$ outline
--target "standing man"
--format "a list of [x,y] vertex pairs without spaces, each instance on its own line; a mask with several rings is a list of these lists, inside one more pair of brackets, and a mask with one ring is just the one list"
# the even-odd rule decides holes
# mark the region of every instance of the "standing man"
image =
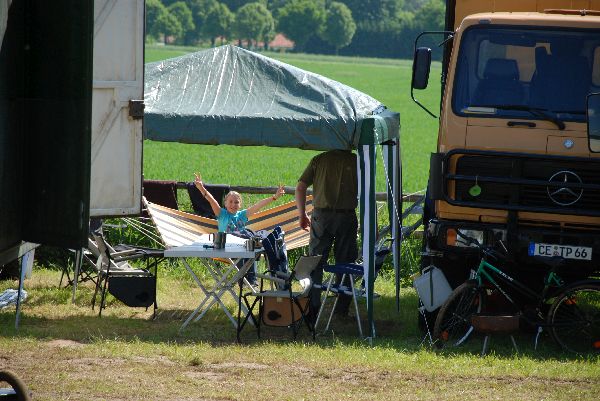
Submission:
[[[296,188],[295,197],[299,215],[299,223],[302,229],[306,230],[310,228],[309,255],[323,255],[319,266],[312,274],[313,282],[321,284],[323,275],[323,265],[327,264],[329,253],[333,245],[335,264],[346,263],[355,263],[357,256],[357,235],[358,223],[355,210],[358,202],[357,198],[358,190],[356,155],[351,150],[331,150],[318,155],[312,159],[300,178]],[[310,312],[314,322],[320,306],[321,289],[312,289],[310,295]],[[347,295],[340,294],[335,313],[342,315],[347,315],[351,297]],[[313,204],[314,208],[311,220],[307,216],[305,208],[307,187],[313,186]]]

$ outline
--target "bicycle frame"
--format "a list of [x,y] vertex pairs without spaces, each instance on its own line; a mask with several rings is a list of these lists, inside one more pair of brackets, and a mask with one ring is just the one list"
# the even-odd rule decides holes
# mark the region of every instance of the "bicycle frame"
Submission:
[[555,272],[556,266],[549,271],[544,280],[544,288],[540,294],[532,290],[524,284],[488,262],[483,256],[475,275],[479,287],[484,288],[485,282],[489,282],[496,289],[520,312],[523,308],[512,298],[499,282],[500,280],[515,290],[519,293],[536,302],[536,307],[539,312],[542,304],[546,299],[548,292],[553,286],[560,287],[564,285],[563,281]]

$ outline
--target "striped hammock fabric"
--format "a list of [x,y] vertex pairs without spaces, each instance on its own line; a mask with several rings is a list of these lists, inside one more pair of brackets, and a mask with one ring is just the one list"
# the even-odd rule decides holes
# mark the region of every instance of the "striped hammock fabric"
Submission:
[[[147,210],[159,233],[165,246],[168,248],[191,244],[200,240],[201,235],[216,232],[218,227],[216,220],[184,212],[149,202],[144,199]],[[255,232],[260,230],[271,231],[277,226],[281,227],[285,233],[285,242],[288,250],[308,245],[309,239],[309,232],[303,230],[299,227],[297,210],[295,200],[287,203],[256,213],[249,220],[247,228]],[[307,196],[306,212],[310,217],[313,209],[312,202],[312,196]]]

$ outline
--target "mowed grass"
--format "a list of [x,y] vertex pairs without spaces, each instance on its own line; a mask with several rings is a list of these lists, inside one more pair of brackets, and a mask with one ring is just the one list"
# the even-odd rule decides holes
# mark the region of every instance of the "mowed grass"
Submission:
[[[384,296],[376,301],[378,338],[372,344],[357,338],[354,320],[333,318],[332,332],[319,336],[314,343],[304,329],[295,342],[288,329],[263,328],[260,341],[251,326],[242,333],[242,344],[235,343],[235,330],[220,309],[214,307],[201,321],[192,323],[183,331],[178,331],[182,321],[199,302],[200,291],[180,266],[163,265],[159,275],[159,313],[153,321],[152,312],[139,308],[129,308],[109,297],[108,306],[101,318],[89,307],[94,288],[88,281],[79,287],[75,304],[70,304],[71,288],[57,288],[60,272],[38,269],[25,285],[30,295],[24,306],[20,330],[14,330],[14,312],[0,310],[0,369],[9,368],[17,373],[30,388],[36,400],[248,400],[452,400],[596,400],[600,389],[599,358],[579,358],[558,352],[547,336],[543,335],[538,350],[533,350],[533,334],[516,336],[521,354],[515,354],[507,337],[493,336],[489,356],[479,358],[483,338],[475,337],[464,347],[450,351],[436,352],[414,325],[416,297],[413,289],[403,289],[399,314],[391,297]],[[392,293],[391,282],[385,279],[379,289],[385,294]],[[0,282],[0,291],[15,286],[15,282]],[[232,299],[226,296],[225,303],[230,309],[235,308]],[[361,312],[364,316],[364,305],[361,301]]]

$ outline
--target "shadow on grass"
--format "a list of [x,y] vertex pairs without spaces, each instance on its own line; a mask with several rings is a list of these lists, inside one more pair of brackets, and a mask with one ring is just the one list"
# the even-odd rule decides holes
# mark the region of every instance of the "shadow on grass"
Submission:
[[[99,310],[92,311],[88,293],[78,295],[76,305],[70,305],[70,298],[64,295],[68,290],[51,291],[44,288],[31,302],[26,302],[18,331],[14,326],[14,309],[7,308],[0,310],[0,337],[10,338],[63,339],[86,343],[109,339],[118,339],[122,341],[137,341],[159,344],[181,344],[208,343],[215,347],[236,344],[236,329],[220,308],[213,307],[198,321],[191,322],[184,330],[179,330],[192,309],[159,308],[154,319],[152,308],[129,308],[110,298],[101,318],[97,315]],[[481,354],[483,337],[475,334],[464,346],[437,350],[417,327],[417,298],[413,291],[403,291],[398,313],[394,297],[382,296],[374,301],[376,338],[371,342],[359,337],[353,310],[350,317],[340,318],[334,316],[328,333],[318,333],[315,343],[305,325],[300,328],[295,342],[325,348],[345,346],[390,348],[401,352],[416,353],[428,349],[447,357]],[[534,335],[530,333],[521,333],[515,336],[519,350],[518,355],[535,360],[576,360],[582,358],[574,355],[562,353],[547,335],[542,336],[537,351],[533,345]],[[253,326],[247,324],[241,334],[241,347],[258,347],[262,344],[275,342],[288,343],[294,342],[291,328],[261,326],[261,339]],[[515,358],[515,352],[509,337],[498,335],[491,338],[488,354],[498,358]],[[360,302],[359,306],[364,336],[368,335],[365,302]],[[43,310],[35,310],[43,306]],[[325,321],[319,327],[324,327]]]
[[[109,295],[102,317],[98,317],[98,307],[92,312],[91,304],[94,288],[89,282],[78,288],[75,304],[71,303],[71,288],[56,288],[58,275],[55,271],[35,275],[40,278],[25,284],[30,296],[23,305],[19,331],[14,328],[14,307],[0,309],[0,337],[11,338],[64,339],[82,342],[91,342],[108,339],[118,339],[122,341],[138,341],[157,344],[185,344],[204,343],[216,346],[236,344],[236,329],[220,308],[214,305],[201,320],[189,324],[183,331],[179,329],[198,302],[199,291],[190,280],[180,280],[167,277],[159,281],[158,310],[154,320],[152,308],[128,308]],[[329,332],[319,333],[315,343],[306,327],[300,327],[296,343],[324,348],[345,346],[369,348],[376,347],[391,349],[401,352],[415,353],[431,350],[443,356],[467,355],[480,355],[483,345],[483,336],[473,335],[464,346],[437,350],[418,327],[417,296],[412,288],[401,288],[400,307],[397,311],[392,280],[381,279],[377,290],[383,295],[373,301],[375,338],[371,341],[359,337],[353,309],[349,318],[333,317]],[[520,333],[516,338],[520,355],[536,360],[556,359],[561,360],[581,359],[574,355],[563,353],[546,333],[541,336],[538,349],[534,349],[534,333]],[[275,342],[285,344],[294,342],[291,328],[262,326],[260,340],[253,325],[246,325],[241,335],[241,346],[246,347],[259,347],[263,344]],[[492,336],[488,353],[500,358],[515,359],[515,352],[508,336]],[[358,301],[364,336],[370,336],[365,299]],[[231,298],[227,295],[226,302],[235,319],[237,311]],[[325,325],[328,314],[326,309],[320,325],[319,332]],[[5,288],[15,284],[10,282],[2,282],[0,287]],[[329,308],[334,303],[328,300]]]

